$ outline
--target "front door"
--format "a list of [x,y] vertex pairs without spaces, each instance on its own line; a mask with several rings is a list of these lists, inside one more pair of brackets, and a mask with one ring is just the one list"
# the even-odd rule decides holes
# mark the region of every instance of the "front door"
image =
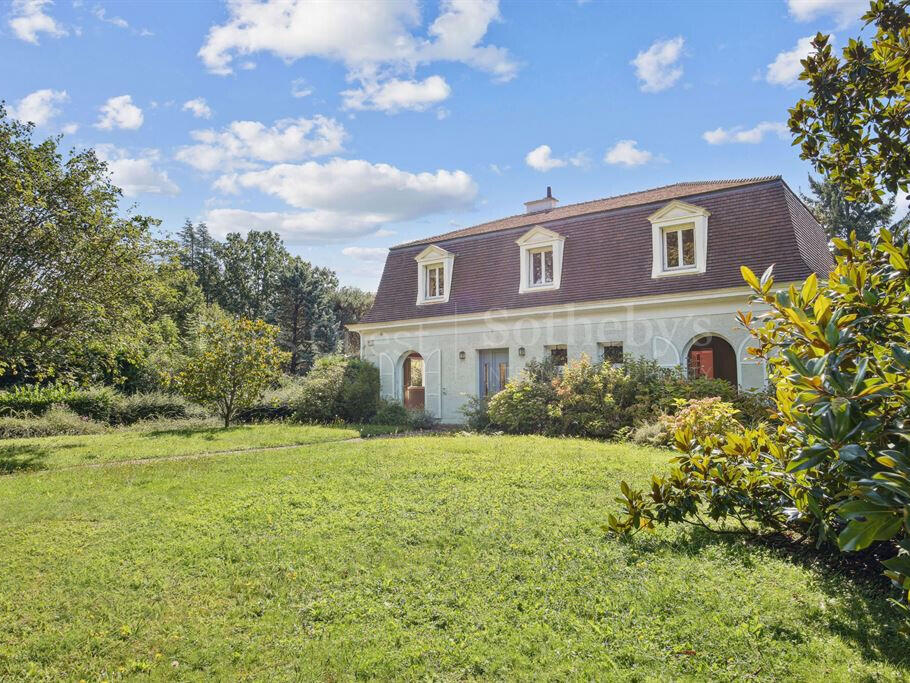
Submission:
[[479,385],[479,394],[481,398],[487,398],[497,393],[503,389],[509,378],[509,349],[494,349],[479,351],[480,370]]
[[690,350],[689,361],[690,376],[699,377],[714,378],[714,355],[712,349],[704,349],[700,350]]

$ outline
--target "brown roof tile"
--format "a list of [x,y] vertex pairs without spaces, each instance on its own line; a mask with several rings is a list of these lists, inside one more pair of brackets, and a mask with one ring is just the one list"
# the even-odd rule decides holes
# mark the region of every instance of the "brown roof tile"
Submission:
[[[373,308],[364,316],[362,323],[373,323],[520,308],[657,295],[671,295],[704,290],[744,286],[739,266],[746,265],[759,274],[772,264],[777,282],[801,280],[814,271],[825,275],[832,264],[823,231],[805,207],[778,176],[761,179],[677,184],[645,192],[555,209],[545,213],[517,216],[397,247],[389,251]],[[654,280],[651,276],[651,226],[647,216],[671,199],[683,199],[710,211],[706,273]],[[560,289],[519,294],[520,248],[515,242],[531,225],[542,225],[566,237]],[[414,258],[430,241],[455,254],[450,296],[446,303],[417,306],[417,269]]]
[[641,191],[557,207],[546,211],[529,214],[519,214],[438,235],[404,243],[393,248],[405,247],[465,236],[482,234],[517,227],[537,224],[543,221],[550,221],[654,202],[666,201],[708,192],[777,180],[781,176],[768,176],[759,178],[682,182]]

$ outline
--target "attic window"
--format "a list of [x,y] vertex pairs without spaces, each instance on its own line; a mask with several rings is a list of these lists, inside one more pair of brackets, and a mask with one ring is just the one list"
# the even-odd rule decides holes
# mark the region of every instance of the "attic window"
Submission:
[[541,226],[535,226],[516,241],[520,250],[520,272],[519,293],[524,293],[559,289],[561,280],[563,250],[565,237]]
[[674,200],[647,218],[652,224],[652,278],[679,275],[706,273],[709,212],[703,208],[680,201]]
[[443,303],[449,300],[452,285],[454,254],[435,245],[431,245],[414,257],[418,267],[417,280],[417,305]]

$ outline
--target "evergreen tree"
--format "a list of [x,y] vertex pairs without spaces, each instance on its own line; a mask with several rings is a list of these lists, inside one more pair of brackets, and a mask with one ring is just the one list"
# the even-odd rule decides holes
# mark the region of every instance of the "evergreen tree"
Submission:
[[345,353],[352,354],[359,352],[360,346],[360,339],[358,334],[347,330],[346,325],[358,322],[366,312],[368,312],[374,303],[375,297],[373,293],[364,291],[356,287],[347,286],[336,290],[334,297],[334,304],[335,314],[338,320],[342,342],[342,349]]
[[280,277],[274,313],[274,319],[280,329],[279,342],[284,349],[291,353],[288,370],[291,374],[302,374],[309,370],[318,355],[335,351],[339,345],[339,325],[334,306],[334,296],[338,283],[334,272],[326,268],[315,267],[295,256]]
[[198,275],[198,252],[197,229],[188,217],[183,226],[177,233],[177,242],[180,248],[180,262],[184,268]]
[[206,303],[212,303],[216,301],[221,277],[221,269],[217,251],[217,241],[212,238],[205,223],[201,222],[195,228],[195,237],[197,244],[197,267],[196,272],[199,285],[203,292]]
[[879,203],[875,201],[851,201],[847,199],[841,186],[829,179],[815,179],[810,175],[808,179],[813,197],[802,195],[803,201],[807,204],[826,231],[829,239],[836,237],[849,240],[850,231],[855,231],[858,239],[867,240],[882,227],[888,227],[895,210],[895,202]]

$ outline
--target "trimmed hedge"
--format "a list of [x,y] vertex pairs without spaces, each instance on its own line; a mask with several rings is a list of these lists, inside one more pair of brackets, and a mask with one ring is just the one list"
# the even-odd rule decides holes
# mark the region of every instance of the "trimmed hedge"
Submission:
[[108,387],[98,387],[79,389],[63,386],[28,386],[0,392],[0,417],[23,418],[40,418],[55,406],[64,406],[79,417],[113,425],[129,425],[139,421],[153,419],[182,419],[199,416],[200,410],[178,396],[157,392],[123,395]]

